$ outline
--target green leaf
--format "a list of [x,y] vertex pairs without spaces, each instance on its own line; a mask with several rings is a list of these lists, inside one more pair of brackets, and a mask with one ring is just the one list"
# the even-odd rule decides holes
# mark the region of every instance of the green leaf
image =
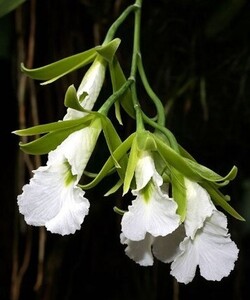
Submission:
[[116,38],[107,44],[102,46],[96,47],[96,51],[108,62],[111,63],[116,52],[120,44],[121,40],[118,38]]
[[49,133],[31,142],[25,143],[20,142],[19,144],[22,151],[23,151],[28,154],[39,155],[45,154],[53,150],[67,138],[70,134],[87,126],[86,124],[81,124],[79,125],[67,128],[60,129]]
[[[109,65],[109,67],[112,84],[113,90],[115,92],[119,90],[124,84],[127,81],[125,77],[119,62],[115,56],[113,60]],[[121,104],[123,108],[128,114],[130,117],[135,118],[135,114],[131,91],[129,87],[126,92],[121,96],[120,101]]]
[[0,3],[0,18],[9,13],[25,2],[27,0],[1,0]]
[[88,64],[92,62],[95,58],[97,54],[95,48],[91,48],[91,49],[62,59],[42,67],[30,69],[26,68],[22,62],[21,65],[21,70],[28,76],[34,79],[41,80],[47,80],[41,84],[44,85],[53,82],[63,76]]
[[83,124],[89,124],[89,122],[93,119],[94,115],[95,114],[91,114],[78,119],[72,120],[59,121],[35,126],[24,129],[17,130],[12,132],[13,133],[20,136],[29,136],[43,134],[48,132],[55,131],[62,129],[63,130]]

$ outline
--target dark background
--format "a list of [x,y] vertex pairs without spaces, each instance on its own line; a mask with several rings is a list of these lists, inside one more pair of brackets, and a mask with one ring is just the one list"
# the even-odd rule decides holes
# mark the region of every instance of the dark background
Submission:
[[[126,0],[73,0],[40,0],[28,1],[0,19],[1,136],[0,231],[0,300],[18,300],[37,299],[41,300],[92,299],[98,297],[109,300],[117,299],[122,300],[145,299],[150,300],[173,299],[246,299],[249,294],[250,270],[249,252],[250,248],[250,161],[249,157],[250,117],[250,2],[242,0],[153,0],[144,0],[142,14],[141,51],[149,81],[165,107],[167,116],[167,126],[175,135],[179,143],[193,155],[198,161],[222,175],[226,175],[233,165],[238,166],[238,176],[224,191],[231,195],[231,204],[246,218],[246,222],[240,222],[228,215],[228,226],[233,239],[240,249],[239,258],[234,269],[228,277],[219,282],[208,282],[197,274],[193,282],[187,285],[177,284],[169,274],[169,266],[156,261],[154,267],[140,267],[127,257],[119,240],[120,228],[120,216],[114,213],[113,207],[130,200],[118,193],[110,197],[103,197],[113,177],[86,193],[91,203],[90,213],[85,219],[81,230],[73,235],[63,237],[46,232],[43,228],[27,227],[18,211],[16,199],[24,183],[28,182],[31,170],[37,168],[47,157],[26,157],[18,148],[19,138],[10,133],[16,129],[40,123],[52,122],[62,118],[65,113],[63,102],[65,91],[70,84],[78,85],[84,73],[84,68],[60,79],[51,85],[40,86],[38,82],[26,78],[20,71],[20,62],[24,62],[29,67],[37,67],[85,50],[101,43],[110,25],[132,1]],[[133,18],[129,17],[117,34],[122,40],[119,50],[119,57],[126,73],[130,70]],[[108,77],[99,101],[104,100],[111,93]],[[96,159],[92,166],[98,168],[102,160],[102,145],[96,151]],[[131,120],[125,118],[125,129],[119,129],[121,133],[127,135],[133,127]],[[143,90],[140,97],[146,111],[152,112]]]

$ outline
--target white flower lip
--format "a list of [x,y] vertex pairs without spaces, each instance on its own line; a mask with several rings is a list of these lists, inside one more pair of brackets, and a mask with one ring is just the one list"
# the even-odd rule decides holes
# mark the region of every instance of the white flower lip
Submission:
[[132,241],[139,241],[145,238],[146,233],[150,233],[153,237],[160,236],[164,236],[172,232],[179,226],[180,220],[179,216],[176,214],[177,206],[176,202],[169,198],[168,194],[162,191],[160,187],[163,181],[161,177],[156,171],[153,160],[150,154],[145,151],[140,157],[137,162],[136,171],[136,190],[132,190],[132,193],[137,197],[128,208],[128,212],[123,215],[121,223],[122,231],[126,238]]

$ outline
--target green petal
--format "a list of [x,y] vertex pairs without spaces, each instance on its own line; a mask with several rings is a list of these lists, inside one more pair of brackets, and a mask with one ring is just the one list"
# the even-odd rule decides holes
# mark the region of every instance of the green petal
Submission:
[[[77,95],[76,89],[75,89],[74,85],[70,85],[67,90],[65,94],[64,104],[65,106],[76,110],[79,111],[85,112],[84,108],[80,105]],[[81,101],[85,100],[83,99],[88,95],[85,91],[81,96]]]

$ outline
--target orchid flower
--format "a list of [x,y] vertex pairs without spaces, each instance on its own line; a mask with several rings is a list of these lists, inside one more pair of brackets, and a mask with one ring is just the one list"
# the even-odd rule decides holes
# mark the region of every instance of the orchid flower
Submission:
[[[95,119],[90,125],[72,133],[54,150],[49,152],[46,166],[40,166],[37,170],[33,171],[34,175],[30,182],[23,187],[23,193],[18,196],[18,203],[20,212],[24,215],[25,220],[28,224],[38,226],[44,226],[53,233],[58,233],[63,235],[73,233],[78,230],[88,212],[90,205],[88,199],[84,197],[85,192],[77,185],[79,181],[96,144],[101,128],[101,123],[99,119]],[[96,59],[91,66],[85,75],[77,91],[77,95],[80,105],[88,110],[92,108],[100,92],[104,79],[105,65],[102,60]],[[79,111],[69,107],[63,120],[73,120],[84,116],[85,112]],[[87,95],[82,103],[81,102],[81,95]]]
[[179,246],[178,252],[171,266],[171,273],[179,282],[188,283],[194,278],[196,271],[198,265],[199,267],[201,276],[208,280],[220,281],[223,277],[228,276],[233,269],[238,256],[239,251],[236,245],[231,239],[227,226],[227,218],[222,212],[218,211],[212,202],[209,195],[205,189],[201,187],[198,183],[192,182],[186,179],[185,182],[187,190],[187,212],[186,219],[184,223],[186,234],[186,236]]
[[84,191],[77,185],[80,179],[94,148],[101,129],[100,123],[96,123],[84,128],[73,133],[66,139],[54,150],[48,154],[48,160],[46,166],[42,166],[33,172],[35,176],[30,180],[29,184],[24,185],[22,194],[18,196],[18,203],[20,212],[24,215],[25,220],[29,225],[40,226],[44,226],[53,233],[64,235],[73,233],[78,230],[89,210],[89,201],[84,196]]
[[137,241],[133,241],[126,238],[123,233],[120,236],[122,244],[127,244],[125,252],[129,257],[142,266],[149,266],[153,265],[154,257],[166,263],[171,263],[171,273],[178,281],[186,284],[193,280],[196,272],[197,266],[199,266],[201,276],[208,280],[220,280],[224,277],[229,275],[234,266],[236,259],[237,261],[239,251],[235,243],[231,239],[227,227],[227,218],[222,212],[218,211],[212,202],[207,191],[198,184],[185,178],[185,183],[187,191],[187,211],[185,221],[172,233],[165,236],[160,236],[154,237],[153,235],[147,234],[143,240]]
[[147,233],[151,234],[153,236],[165,236],[174,231],[179,226],[180,220],[179,216],[176,214],[177,206],[176,202],[172,200],[162,187],[163,180],[155,168],[154,161],[150,152],[148,151],[141,151],[137,163],[135,170],[136,189],[132,190],[132,194],[136,197],[128,208],[128,211],[124,213],[121,223],[123,233],[126,239],[134,241],[139,241],[144,239]]

